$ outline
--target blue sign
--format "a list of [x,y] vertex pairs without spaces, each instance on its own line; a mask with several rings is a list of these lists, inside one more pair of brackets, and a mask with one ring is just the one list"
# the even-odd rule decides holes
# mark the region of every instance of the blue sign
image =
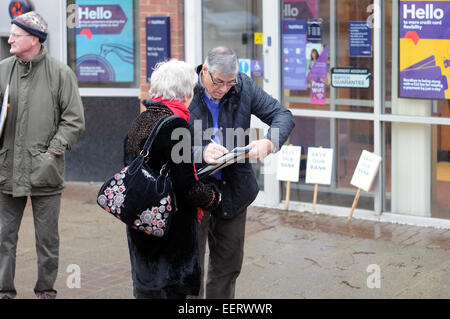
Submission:
[[306,29],[306,20],[284,20],[282,24],[283,25],[282,34],[282,67],[283,87],[284,89],[299,90],[306,90],[306,38],[307,34]]
[[170,17],[146,17],[146,54],[147,76],[147,82],[149,82],[154,68],[157,63],[162,61],[169,60],[171,56],[170,35]]
[[79,82],[133,82],[135,77],[134,71],[135,53],[134,45],[133,16],[134,9],[132,0],[98,0],[94,1],[88,0],[76,0],[79,24],[76,28],[76,69]]
[[372,36],[371,29],[367,22],[368,21],[349,21],[349,47],[350,57],[372,57]]

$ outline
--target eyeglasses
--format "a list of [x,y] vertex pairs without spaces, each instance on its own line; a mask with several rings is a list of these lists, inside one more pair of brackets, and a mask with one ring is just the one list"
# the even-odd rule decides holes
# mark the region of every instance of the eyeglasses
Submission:
[[219,87],[227,86],[228,87],[232,87],[236,85],[237,83],[237,81],[236,80],[232,82],[216,82],[213,77],[211,72],[209,70],[208,72],[209,74],[212,82],[214,86]]
[[29,34],[20,34],[10,33],[9,36],[10,37],[14,39],[15,39],[26,36],[33,36]]

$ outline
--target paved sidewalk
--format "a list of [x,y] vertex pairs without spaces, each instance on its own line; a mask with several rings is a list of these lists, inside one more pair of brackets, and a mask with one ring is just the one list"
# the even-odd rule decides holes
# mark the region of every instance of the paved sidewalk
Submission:
[[[244,265],[237,283],[236,298],[450,298],[450,230],[410,226],[353,219],[349,224],[345,218],[253,207],[248,211]],[[58,291],[58,298],[84,298],[88,299],[111,298],[124,299],[133,298],[128,250],[124,225],[101,210],[95,203],[99,184],[69,183],[63,197],[60,224],[60,269],[55,287]],[[17,255],[16,281],[17,298],[35,298],[33,291],[37,273],[34,233],[30,204],[28,203],[21,226]],[[73,265],[81,270],[81,288],[69,288],[67,282],[72,283]],[[380,276],[378,282],[376,277],[378,269]]]

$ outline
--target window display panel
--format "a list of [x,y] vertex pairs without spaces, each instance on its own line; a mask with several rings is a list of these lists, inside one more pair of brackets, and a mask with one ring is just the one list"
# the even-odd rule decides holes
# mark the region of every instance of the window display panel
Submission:
[[[385,210],[397,214],[403,214],[417,216],[450,219],[450,151],[443,148],[441,133],[450,128],[446,125],[428,125],[400,123],[385,123],[385,157],[384,162],[385,186]],[[409,143],[403,136],[408,136]]]
[[[373,15],[374,9],[372,0],[355,1],[351,0],[337,0],[333,2],[328,1],[284,0],[282,7],[282,46],[281,50],[282,60],[282,84],[284,105],[291,108],[305,108],[323,110],[333,110],[355,112],[373,112]],[[345,105],[349,99],[356,108],[349,108]]]
[[372,80],[373,78],[373,15],[373,0],[367,0],[356,1],[350,0],[337,0],[336,5],[337,10],[336,19],[337,39],[336,44],[337,48],[336,57],[336,69],[332,71],[332,84],[336,81],[337,99],[344,99],[372,101],[369,106],[364,104],[355,109],[351,109],[339,106],[338,109],[342,111],[373,112],[373,105],[374,93]]
[[330,80],[329,76],[330,58],[330,5],[329,1],[309,0],[298,0],[290,1],[284,0],[282,4],[282,35],[281,48],[282,66],[282,84],[284,105],[291,108],[311,108],[323,110],[330,110],[329,100],[330,96]]
[[138,86],[139,65],[139,52],[138,39],[139,35],[138,28],[137,10],[139,6],[137,0],[120,1],[116,0],[98,0],[94,1],[80,0],[69,0],[68,5],[68,21],[67,25],[68,51],[68,64],[76,73],[80,87],[129,88],[134,88]]
[[[386,22],[385,42],[386,46],[386,66],[385,77],[386,101],[392,101],[392,105],[387,102],[384,112],[388,114],[436,117],[450,117],[450,92],[448,88],[450,73],[450,53],[448,49],[450,41],[450,36],[448,24],[450,13],[450,1],[446,0],[433,3],[433,14],[425,15],[422,20],[412,14],[412,8],[419,10],[425,10],[431,1],[394,1],[390,0],[385,2]],[[420,30],[412,29],[418,24],[425,26]],[[442,19],[435,20],[442,15]]]

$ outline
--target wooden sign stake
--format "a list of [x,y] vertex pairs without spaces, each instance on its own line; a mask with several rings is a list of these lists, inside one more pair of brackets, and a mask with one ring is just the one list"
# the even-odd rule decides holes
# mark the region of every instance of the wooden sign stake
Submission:
[[313,199],[313,214],[315,214],[316,210],[317,195],[318,189],[318,184],[315,184],[314,194]]
[[359,187],[358,189],[354,199],[350,213],[348,217],[348,220],[351,220],[353,214],[358,202],[360,196],[361,190]]
[[286,210],[289,210],[289,206],[290,194],[291,182],[289,181],[287,181],[286,188]]

